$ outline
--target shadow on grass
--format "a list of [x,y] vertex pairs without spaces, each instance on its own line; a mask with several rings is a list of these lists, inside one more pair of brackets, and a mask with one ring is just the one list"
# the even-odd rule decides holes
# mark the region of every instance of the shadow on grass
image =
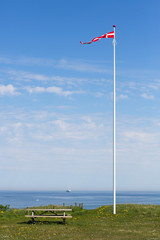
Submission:
[[61,221],[34,221],[30,220],[28,221],[18,222],[18,224],[22,224],[33,225],[65,225],[67,224]]

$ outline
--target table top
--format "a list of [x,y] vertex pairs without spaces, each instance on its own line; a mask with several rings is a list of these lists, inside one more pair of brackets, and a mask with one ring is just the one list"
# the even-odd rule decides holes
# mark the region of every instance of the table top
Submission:
[[62,212],[67,211],[72,211],[72,209],[34,209],[28,208],[25,210],[34,211],[64,211]]

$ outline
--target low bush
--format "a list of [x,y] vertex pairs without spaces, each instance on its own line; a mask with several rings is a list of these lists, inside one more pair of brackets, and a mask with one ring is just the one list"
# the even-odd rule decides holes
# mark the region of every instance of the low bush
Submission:
[[11,205],[5,205],[7,206],[0,205],[0,211],[5,211],[9,210],[10,206]]

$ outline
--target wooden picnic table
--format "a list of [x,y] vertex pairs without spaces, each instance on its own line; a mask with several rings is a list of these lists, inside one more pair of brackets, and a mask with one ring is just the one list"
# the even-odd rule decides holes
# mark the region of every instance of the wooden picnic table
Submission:
[[[65,219],[68,218],[72,218],[72,216],[70,215],[66,215],[66,212],[70,212],[73,210],[71,209],[47,209],[43,208],[45,209],[27,208],[27,210],[28,214],[24,216],[27,217],[31,218],[34,223],[34,221],[35,218],[62,218],[64,223],[65,223]],[[31,211],[31,215],[30,213]]]

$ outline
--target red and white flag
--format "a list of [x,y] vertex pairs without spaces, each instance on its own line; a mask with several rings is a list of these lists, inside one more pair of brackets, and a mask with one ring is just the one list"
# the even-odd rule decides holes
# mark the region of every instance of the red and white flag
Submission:
[[81,44],[92,44],[90,43],[95,42],[99,40],[99,39],[106,38],[114,38],[114,31],[113,31],[111,32],[110,32],[99,37],[97,37],[93,39],[91,40],[93,41],[83,43],[83,42],[80,41]]

